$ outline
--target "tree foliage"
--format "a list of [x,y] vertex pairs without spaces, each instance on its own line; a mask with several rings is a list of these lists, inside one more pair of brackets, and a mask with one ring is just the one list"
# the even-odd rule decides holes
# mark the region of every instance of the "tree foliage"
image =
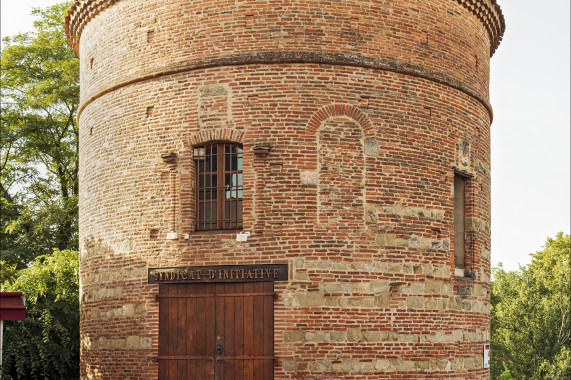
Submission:
[[515,271],[506,272],[501,265],[493,269],[491,309],[492,319],[492,373],[494,379],[498,379],[501,373],[505,378],[528,379],[571,379],[571,237],[560,232],[555,239],[548,238],[544,250],[535,253],[530,264]]
[[36,16],[33,32],[4,38],[0,59],[0,89],[1,93],[0,140],[0,284],[2,291],[21,291],[25,293],[27,308],[26,321],[6,321],[2,375],[2,379],[73,379],[79,376],[79,323],[77,231],[78,161],[78,132],[76,116],[79,100],[79,69],[78,58],[67,43],[64,28],[64,19],[71,2],[67,2],[31,12]]
[[4,343],[2,379],[74,379],[79,377],[79,342],[78,253],[74,251],[60,251],[56,249],[52,254],[38,257],[29,267],[18,271],[12,283],[5,281],[2,285],[2,291],[24,291],[27,309],[25,321],[6,321]]
[[79,69],[78,58],[67,43],[64,28],[64,18],[70,3],[64,3],[43,9],[35,9],[35,32],[5,37],[0,62],[1,66],[0,87],[2,97],[0,127],[0,205],[1,209],[0,234],[0,253],[3,259],[22,268],[38,255],[51,253],[53,248],[66,249],[77,249],[78,135],[76,116],[79,99]]

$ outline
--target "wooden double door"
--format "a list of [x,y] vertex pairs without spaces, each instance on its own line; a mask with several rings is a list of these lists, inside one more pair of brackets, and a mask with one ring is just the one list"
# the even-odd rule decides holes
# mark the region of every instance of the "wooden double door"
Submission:
[[274,360],[273,353],[273,301],[274,297],[273,282],[258,282],[254,283],[225,283],[161,284],[159,291],[159,380],[185,380],[189,379],[222,380],[272,380]]

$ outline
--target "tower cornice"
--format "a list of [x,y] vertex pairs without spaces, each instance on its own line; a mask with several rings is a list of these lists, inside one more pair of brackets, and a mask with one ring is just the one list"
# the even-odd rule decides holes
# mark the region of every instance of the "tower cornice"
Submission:
[[[69,10],[65,22],[65,28],[68,41],[75,51],[79,54],[79,44],[82,32],[87,23],[101,12],[120,1],[121,0],[76,0]],[[457,2],[466,8],[480,20],[484,26],[489,36],[490,42],[490,56],[492,56],[501,42],[505,29],[505,22],[503,14],[500,7],[495,0],[451,0]]]

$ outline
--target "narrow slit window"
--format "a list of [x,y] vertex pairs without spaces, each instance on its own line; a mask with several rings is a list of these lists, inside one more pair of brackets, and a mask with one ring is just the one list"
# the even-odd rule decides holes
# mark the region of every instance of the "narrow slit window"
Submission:
[[465,199],[466,179],[456,173],[454,179],[454,243],[455,267],[459,269],[465,269],[465,258],[466,254],[465,245]]
[[194,158],[197,164],[196,196],[197,210],[197,230],[234,229],[242,228],[243,164],[243,151],[241,145],[230,143],[218,143],[194,148]]

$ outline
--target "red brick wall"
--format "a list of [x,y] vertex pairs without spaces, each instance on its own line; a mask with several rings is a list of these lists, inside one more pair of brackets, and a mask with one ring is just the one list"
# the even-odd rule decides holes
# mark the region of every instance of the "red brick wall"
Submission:
[[[81,32],[80,192],[82,377],[144,379],[157,377],[158,285],[147,285],[147,268],[189,265],[289,263],[290,281],[276,283],[275,326],[276,379],[305,378],[354,379],[489,378],[489,370],[482,368],[482,345],[489,342],[490,208],[490,134],[491,112],[487,99],[491,42],[482,21],[456,1],[306,1],[302,2],[230,1],[144,1],[120,0],[88,20]],[[212,140],[240,141],[244,147],[244,230],[252,233],[246,242],[236,242],[236,231],[195,232],[192,145]],[[467,184],[467,277],[454,275],[453,181],[455,167],[474,176]],[[254,155],[254,145],[271,144],[268,156]],[[178,161],[169,165],[160,156],[176,152]],[[174,228],[179,237],[173,241],[165,238]]]

